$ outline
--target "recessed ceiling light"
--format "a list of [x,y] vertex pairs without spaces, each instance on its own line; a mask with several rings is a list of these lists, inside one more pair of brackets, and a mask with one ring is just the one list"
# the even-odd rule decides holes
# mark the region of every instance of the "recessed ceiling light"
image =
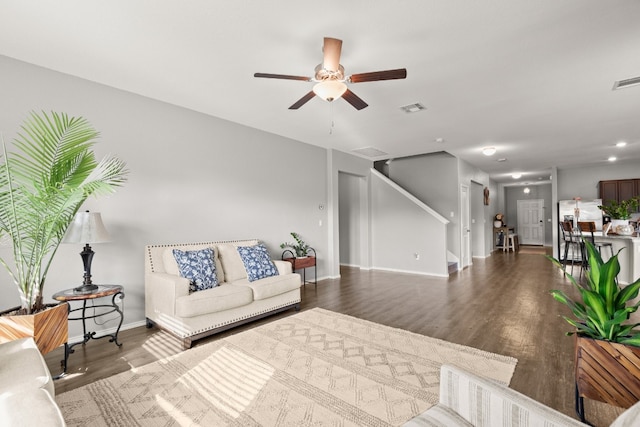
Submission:
[[490,147],[485,147],[482,149],[482,153],[486,156],[491,156],[495,154],[497,150],[496,149],[496,148],[492,146]]
[[512,176],[513,179],[518,179],[522,177],[522,174],[520,173],[513,173]]
[[620,141],[616,143],[616,147],[624,147],[628,144],[624,141]]
[[438,137],[440,138],[436,138],[435,141],[437,143],[443,143],[445,142],[444,138]]
[[613,162],[617,160],[618,159],[614,156],[610,156],[608,159],[608,161]]
[[505,158],[499,158],[498,157],[497,162],[505,162],[508,160]]

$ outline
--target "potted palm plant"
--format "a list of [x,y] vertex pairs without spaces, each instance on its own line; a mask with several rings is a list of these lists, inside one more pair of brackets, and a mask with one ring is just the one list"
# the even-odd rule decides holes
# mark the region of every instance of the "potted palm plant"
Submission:
[[[588,268],[585,272],[586,283],[578,283],[571,274],[566,275],[577,291],[578,298],[572,298],[561,290],[552,290],[551,294],[558,301],[568,306],[574,317],[563,317],[575,329],[567,334],[575,334],[576,340],[575,362],[576,366],[576,406],[580,418],[584,421],[583,397],[587,397],[621,407],[628,408],[640,399],[640,327],[640,323],[629,323],[630,315],[638,310],[640,302],[634,302],[640,291],[640,279],[626,286],[620,285],[616,279],[620,269],[618,258],[619,252],[604,262],[599,253],[591,242],[584,240],[584,247],[587,254]],[[562,269],[562,265],[557,259],[547,256],[555,265]]]
[[[22,331],[27,326],[43,326],[58,336],[64,335],[65,341],[58,343],[53,337],[41,337],[38,332],[31,332],[43,353],[66,342],[67,326],[67,306],[63,304],[64,315],[57,314],[42,318],[32,317],[49,311],[43,301],[43,289],[51,263],[66,231],[83,202],[90,196],[110,193],[125,182],[127,173],[125,163],[114,157],[106,157],[98,162],[92,149],[99,135],[86,119],[53,112],[49,114],[32,114],[24,123],[14,142],[15,152],[9,152],[3,140],[3,161],[0,165],[0,237],[11,242],[12,256],[0,260],[18,290],[21,306],[0,315],[0,340],[16,339],[25,333],[10,330],[15,322]],[[64,317],[64,325],[53,326],[50,322],[59,321],[60,317]]]

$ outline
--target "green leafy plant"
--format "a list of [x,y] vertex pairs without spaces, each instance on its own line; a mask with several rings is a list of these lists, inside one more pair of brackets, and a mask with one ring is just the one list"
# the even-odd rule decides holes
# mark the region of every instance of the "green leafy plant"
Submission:
[[[576,329],[576,333],[592,338],[636,346],[640,346],[640,331],[635,329],[640,323],[632,324],[625,324],[630,314],[636,312],[640,306],[640,302],[633,304],[632,302],[638,295],[640,287],[640,279],[626,286],[620,286],[617,282],[616,278],[620,270],[618,258],[619,251],[605,263],[592,243],[586,240],[584,242],[587,254],[589,268],[585,272],[586,284],[579,284],[571,274],[566,275],[582,297],[578,300],[572,299],[561,290],[552,290],[551,294],[558,301],[568,306],[571,310],[575,319],[564,316],[565,320]],[[557,267],[562,268],[562,264],[555,258],[547,256]],[[570,331],[568,335],[574,334]]]
[[285,242],[280,245],[281,249],[290,248],[294,250],[297,257],[302,257],[307,256],[307,253],[311,247],[307,244],[301,239],[299,234],[291,231],[291,235],[295,241],[295,243]]
[[640,201],[638,197],[633,197],[633,198],[619,202],[615,200],[610,200],[604,205],[597,206],[613,219],[618,219],[623,220],[630,219],[631,216],[631,212],[635,212],[637,210]]
[[42,294],[48,271],[54,256],[68,227],[84,201],[90,196],[110,193],[125,182],[127,173],[125,163],[114,157],[106,157],[98,163],[92,150],[99,134],[84,118],[74,118],[67,115],[54,112],[48,115],[44,112],[40,115],[34,113],[25,121],[14,142],[15,152],[8,152],[3,140],[3,162],[0,166],[0,237],[10,239],[13,250],[13,260],[0,259],[18,289],[21,302],[20,314],[31,314],[44,308]]

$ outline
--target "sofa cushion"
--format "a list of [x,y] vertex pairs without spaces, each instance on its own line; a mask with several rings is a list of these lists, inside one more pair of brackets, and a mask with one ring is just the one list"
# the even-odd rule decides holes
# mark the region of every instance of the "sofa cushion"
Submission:
[[253,298],[256,300],[261,300],[265,299],[288,292],[292,290],[299,289],[301,285],[301,279],[299,274],[288,274],[269,277],[257,281],[249,282],[247,278],[234,282],[234,284],[249,287],[253,292]]
[[635,404],[625,411],[620,415],[616,419],[609,427],[637,427],[640,423],[640,401]]
[[176,303],[176,315],[180,317],[188,318],[206,314],[218,312],[250,304],[253,300],[252,290],[248,287],[244,286],[236,286],[228,284],[219,286],[177,298]]
[[240,256],[237,250],[237,246],[253,246],[258,244],[258,240],[250,240],[246,241],[243,241],[224,243],[219,244],[216,246],[225,275],[225,281],[231,283],[246,278],[247,274]]
[[19,393],[25,391],[30,391],[39,389],[43,389],[54,396],[55,391],[51,375],[49,370],[33,338],[23,338],[16,340],[4,343],[0,345],[0,395],[7,393]]
[[247,275],[247,279],[251,282],[265,278],[278,275],[278,271],[271,259],[271,258],[265,246],[261,244],[253,246],[240,246],[236,248],[243,262]]
[[192,251],[183,251],[179,249],[173,249],[173,253],[180,271],[180,276],[186,278],[190,279],[190,292],[200,291],[218,286],[215,264],[213,258],[214,249],[208,248]]
[[164,272],[174,275],[179,276],[180,272],[178,265],[173,254],[173,249],[188,250],[197,250],[209,247],[214,250],[214,260],[216,267],[216,274],[219,285],[225,281],[224,272],[219,257],[217,248],[210,245],[204,244],[200,245],[200,244],[195,245],[191,244],[192,245],[178,245],[167,248],[162,254],[162,263],[164,268]]
[[38,390],[5,393],[0,396],[0,414],[2,414],[0,425],[15,427],[31,427],[35,426],[58,427],[64,427],[66,424],[62,414],[52,395],[43,389],[36,389]]

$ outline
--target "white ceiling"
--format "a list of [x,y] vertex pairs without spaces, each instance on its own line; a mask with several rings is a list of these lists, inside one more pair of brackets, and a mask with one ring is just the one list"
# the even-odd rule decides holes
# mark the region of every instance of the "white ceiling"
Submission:
[[[640,85],[612,92],[613,81],[640,76],[640,0],[406,0],[310,1],[296,0],[67,0],[63,1],[1,0],[0,54],[322,147],[346,151],[370,147],[389,153],[371,161],[447,150],[490,174],[498,182],[513,182],[511,172],[525,173],[520,181],[548,180],[551,167],[604,164],[612,153],[622,161],[640,160]],[[359,112],[343,100],[328,103],[316,97],[297,111],[287,108],[311,89],[310,82],[253,78],[255,72],[310,76],[322,59],[321,47],[324,35],[344,40],[341,59],[346,75],[405,67],[408,79],[351,84],[350,89],[370,105]],[[403,113],[399,106],[420,102],[428,109],[412,114]],[[499,151],[492,158],[481,155],[481,147],[492,145]],[[614,146],[620,139],[629,142],[622,150]]]

